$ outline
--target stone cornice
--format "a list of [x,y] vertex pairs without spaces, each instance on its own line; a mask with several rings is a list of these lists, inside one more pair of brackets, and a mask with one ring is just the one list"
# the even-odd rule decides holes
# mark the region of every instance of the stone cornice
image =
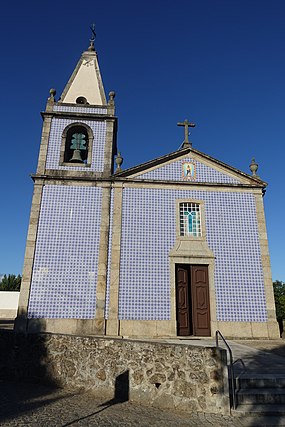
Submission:
[[48,111],[50,112],[41,112],[41,115],[43,119],[46,117],[66,118],[80,120],[78,119],[85,120],[109,120],[116,121],[118,120],[116,116],[109,114],[90,113],[74,112],[52,111]]
[[257,189],[264,190],[265,186],[260,183],[255,183],[257,185],[240,183],[222,183],[187,181],[177,181],[163,180],[141,179],[118,177],[114,175],[107,177],[97,176],[91,172],[80,172],[82,176],[75,175],[63,175],[60,171],[56,171],[56,173],[51,173],[42,175],[38,174],[30,174],[34,182],[39,181],[67,181],[94,182],[103,183],[101,182],[128,184],[135,184],[137,188],[141,186],[143,187],[147,184],[154,185],[158,187],[169,186],[173,186],[189,188],[194,187],[226,188],[239,189],[237,188],[246,189]]

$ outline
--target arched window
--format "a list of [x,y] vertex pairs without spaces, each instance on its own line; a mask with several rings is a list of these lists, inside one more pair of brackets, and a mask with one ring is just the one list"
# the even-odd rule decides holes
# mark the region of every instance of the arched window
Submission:
[[68,126],[65,129],[62,136],[62,142],[60,162],[63,166],[67,164],[71,166],[77,164],[89,166],[91,165],[91,155],[93,136],[92,130],[84,124],[80,123],[75,123]]
[[67,132],[66,136],[66,140],[64,158],[65,163],[71,162],[69,163],[86,163],[88,154],[88,134],[86,128],[79,126],[72,126]]

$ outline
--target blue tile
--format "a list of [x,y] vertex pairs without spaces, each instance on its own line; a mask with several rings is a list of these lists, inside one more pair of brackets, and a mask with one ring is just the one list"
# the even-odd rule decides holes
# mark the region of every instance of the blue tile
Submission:
[[215,283],[217,303],[217,321],[258,321],[262,322],[267,320],[264,287],[254,195],[249,193],[227,192],[213,192],[181,190],[126,188],[123,193],[123,204],[119,304],[119,319],[164,320],[170,319],[170,286],[169,253],[175,244],[176,214],[176,199],[205,200],[207,241],[215,256]]
[[76,121],[69,119],[61,119],[53,118],[52,120],[48,148],[46,165],[46,169],[66,170],[83,171],[103,172],[104,164],[104,149],[106,137],[106,122],[102,121],[93,121],[81,120],[80,122],[85,124],[92,129],[94,137],[92,154],[91,167],[69,166],[60,166],[60,154],[62,139],[62,135],[65,128]]
[[74,318],[91,319],[95,316],[100,226],[100,221],[102,198],[102,189],[95,187],[63,186],[55,185],[46,185],[43,190],[43,194],[34,263],[28,312],[28,318]]

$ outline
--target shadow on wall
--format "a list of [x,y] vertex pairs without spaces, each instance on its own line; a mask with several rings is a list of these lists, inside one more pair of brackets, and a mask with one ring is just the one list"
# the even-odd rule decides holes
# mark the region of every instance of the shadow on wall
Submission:
[[103,411],[107,409],[111,406],[125,402],[129,400],[129,371],[127,370],[121,374],[116,377],[115,382],[115,387],[114,398],[103,403],[98,407],[102,409],[100,409],[84,417],[74,419],[70,422],[66,424],[62,425],[62,427],[67,427],[81,421],[86,420]]
[[29,333],[27,334],[44,333],[46,330],[46,323],[45,319],[37,318],[33,318],[27,319],[26,314],[17,314],[19,315],[15,318],[14,325],[14,331],[17,333],[22,333],[24,334]]
[[122,403],[129,400],[129,369],[116,377],[115,384],[115,391],[114,400]]
[[[17,333],[10,329],[5,329],[0,327],[0,392],[4,399],[4,406],[1,405],[0,424],[5,421],[20,419],[24,413],[31,415],[37,409],[73,396],[79,393],[74,391],[60,389],[60,380],[54,381],[52,373],[49,369],[48,358],[47,345],[50,335],[44,333],[40,334],[34,333],[29,334],[23,333]],[[63,425],[68,426],[77,421],[89,418],[101,412],[115,404],[125,402],[129,400],[129,371],[128,370],[116,376],[114,387],[114,398],[109,400],[97,407],[97,411],[85,417],[70,422],[71,413],[64,421],[69,423]],[[44,322],[40,319],[33,319],[29,326],[29,330],[38,331],[44,331]]]
[[[26,335],[25,333],[15,333],[12,329],[12,324],[8,330],[0,321],[0,392],[1,396],[5,396],[4,401],[4,405],[1,409],[0,424],[5,420],[17,419],[24,413],[31,412],[42,406],[53,402],[62,397],[55,398],[51,396],[57,386],[49,380],[49,387],[42,385],[32,386],[26,383],[38,383],[40,378],[47,378],[46,368],[43,361],[46,356],[46,347],[45,342],[47,338],[43,335],[33,336]],[[37,327],[44,327],[43,323],[39,318]],[[22,382],[24,384],[17,384],[16,381]]]
[[[39,379],[43,379],[50,385],[56,385],[48,375],[45,363],[44,362],[47,355],[46,344],[47,335],[41,334],[26,334],[26,321],[23,316],[22,320],[18,318],[23,326],[22,331],[24,332],[16,332],[10,329],[0,329],[0,344],[1,348],[0,357],[0,379],[5,380],[17,380],[25,382],[31,382],[35,383],[39,382]],[[45,330],[45,322],[41,319],[33,319],[33,325],[36,330]]]

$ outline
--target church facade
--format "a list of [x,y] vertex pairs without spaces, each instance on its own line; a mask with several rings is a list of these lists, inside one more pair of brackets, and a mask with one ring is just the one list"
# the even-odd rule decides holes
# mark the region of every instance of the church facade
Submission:
[[280,337],[276,319],[263,202],[265,183],[256,174],[256,164],[252,161],[251,176],[194,149],[188,139],[188,121],[181,123],[185,128],[185,138],[182,148],[143,164],[125,170],[121,168],[122,159],[117,149],[114,91],[106,99],[93,41],[88,50],[83,53],[59,100],[55,101],[55,91],[51,89],[43,119],[43,129],[37,171],[33,176],[34,188],[18,314],[15,324],[16,331],[64,333],[132,337],[213,336],[218,328],[226,337]]

